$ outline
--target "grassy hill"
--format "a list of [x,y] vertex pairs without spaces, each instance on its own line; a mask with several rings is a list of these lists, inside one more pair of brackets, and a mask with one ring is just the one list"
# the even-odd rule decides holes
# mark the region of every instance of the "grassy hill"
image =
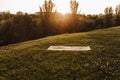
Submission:
[[[103,29],[87,32],[78,33],[66,34],[56,36],[52,36],[36,40],[24,42],[16,44],[0,47],[0,80],[120,80],[120,26],[116,27],[115,27],[107,29]],[[49,51],[45,50],[52,45],[60,45],[81,46],[90,46],[92,50],[90,51]]]

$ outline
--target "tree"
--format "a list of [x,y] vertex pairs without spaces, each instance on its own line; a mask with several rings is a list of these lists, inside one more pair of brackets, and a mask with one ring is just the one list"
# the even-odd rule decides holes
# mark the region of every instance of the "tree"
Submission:
[[120,4],[116,6],[115,11],[116,15],[115,22],[116,26],[120,25]]
[[52,34],[51,31],[52,30],[54,30],[52,28],[54,21],[55,9],[54,11],[55,4],[51,1],[53,0],[47,0],[49,1],[45,0],[43,5],[44,6],[40,7],[40,15],[42,19],[43,31],[44,32],[46,32],[43,34],[48,35]]
[[110,27],[113,26],[113,8],[111,7],[108,7],[104,10],[105,14],[104,20],[106,20],[104,22],[106,27]]
[[[78,16],[76,15],[78,10],[79,3],[75,0],[71,0],[70,3],[71,15],[68,17],[70,17],[70,21],[68,27],[68,32],[73,32],[78,31]],[[70,26],[71,26],[71,27],[70,28]]]
[[70,3],[71,12],[72,14],[76,14],[78,9],[79,3],[75,0],[71,0]]

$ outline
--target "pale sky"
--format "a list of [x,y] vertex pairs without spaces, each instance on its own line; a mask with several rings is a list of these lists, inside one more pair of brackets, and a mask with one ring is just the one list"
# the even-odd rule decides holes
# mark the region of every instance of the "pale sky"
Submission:
[[[39,5],[41,6],[43,4],[44,0],[0,0],[0,12],[4,11],[8,11],[8,9],[11,13],[15,13],[19,11],[30,13],[34,13],[39,11]],[[95,14],[104,13],[104,9],[108,6],[112,6],[114,9],[116,6],[116,5],[120,4],[120,0],[77,0],[79,3],[79,7],[78,12],[81,11],[81,13],[90,14]],[[67,13],[65,12],[70,12],[70,10],[69,6],[70,0],[51,0],[56,4],[56,8],[58,12]]]

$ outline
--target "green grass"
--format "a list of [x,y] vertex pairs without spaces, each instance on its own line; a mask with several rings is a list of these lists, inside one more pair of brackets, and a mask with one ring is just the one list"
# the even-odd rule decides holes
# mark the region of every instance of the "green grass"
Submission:
[[[120,26],[116,27],[115,27],[107,29],[102,29],[88,32],[65,34],[54,36],[52,36],[36,40],[24,42],[16,44],[0,47],[0,80],[120,80]],[[84,46],[90,46],[92,50],[90,51],[49,51],[45,50],[52,45],[57,45]]]

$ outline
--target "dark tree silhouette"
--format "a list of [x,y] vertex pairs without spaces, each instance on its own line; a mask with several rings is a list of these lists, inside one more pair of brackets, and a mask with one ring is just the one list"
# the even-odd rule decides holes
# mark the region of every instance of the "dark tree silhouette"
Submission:
[[76,14],[78,9],[79,3],[75,0],[71,0],[70,3],[71,12],[72,14]]
[[78,7],[79,5],[77,1],[75,0],[70,1],[71,14],[67,14],[63,16],[62,14],[56,12],[54,8],[55,6],[55,4],[51,1],[53,0],[45,0],[43,6],[40,7],[40,15],[28,14],[27,13],[23,14],[22,12],[18,12],[17,14],[13,14],[7,13],[0,14],[0,45],[5,45],[13,43],[22,42],[20,41],[25,41],[33,39],[37,39],[43,37],[51,35],[56,35],[62,33],[70,33],[75,32],[88,31],[101,28],[111,27],[116,25],[116,26],[120,25],[120,4],[116,6],[115,11],[116,14],[113,13],[113,11],[112,7],[107,7],[104,12],[105,12],[105,14],[93,15],[91,15],[77,14]]
[[110,27],[113,26],[113,8],[112,7],[108,7],[104,10],[105,14],[105,25],[106,27]]
[[116,6],[115,10],[116,16],[115,20],[116,26],[120,25],[120,4]]
[[43,5],[44,6],[40,7],[40,15],[42,19],[42,22],[43,26],[42,24],[43,28],[43,32],[45,32],[45,35],[49,35],[53,33],[50,33],[53,31],[53,27],[52,23],[54,23],[55,11],[54,9],[55,5],[52,1],[53,0],[47,0],[49,1],[45,0]]
[[72,27],[71,28],[67,27],[69,28],[69,32],[74,32],[80,30],[78,28],[80,27],[76,25],[78,25],[78,18],[77,14],[79,3],[75,0],[71,0],[70,3],[71,15],[69,16],[71,21],[68,23],[71,25],[68,25]]

